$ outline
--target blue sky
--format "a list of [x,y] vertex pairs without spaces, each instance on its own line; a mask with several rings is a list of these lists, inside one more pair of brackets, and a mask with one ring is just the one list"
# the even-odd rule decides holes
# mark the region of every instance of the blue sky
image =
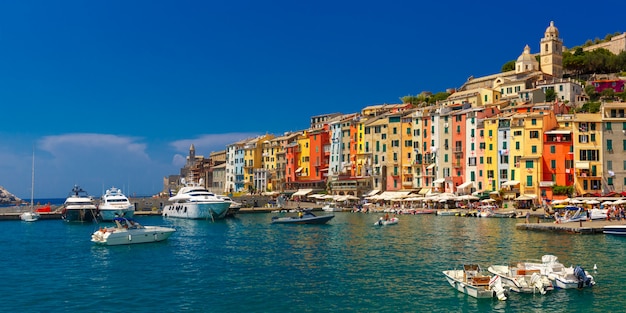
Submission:
[[582,3],[542,1],[504,2],[435,1],[424,4],[414,1],[112,1],[0,1],[0,106],[3,118],[0,122],[0,185],[24,200],[30,198],[32,156],[35,152],[35,198],[65,197],[75,183],[97,197],[108,187],[117,186],[129,194],[150,195],[161,191],[163,177],[178,173],[192,143],[198,154],[207,156],[238,140],[260,134],[307,129],[311,116],[334,112],[351,113],[371,104],[399,103],[402,96],[460,87],[470,74],[476,77],[499,72],[503,64],[518,57],[527,43],[534,54],[539,50],[539,41],[550,22],[554,20],[566,47],[580,45],[589,39],[626,31],[624,20],[609,9],[585,10],[594,20],[572,15]]

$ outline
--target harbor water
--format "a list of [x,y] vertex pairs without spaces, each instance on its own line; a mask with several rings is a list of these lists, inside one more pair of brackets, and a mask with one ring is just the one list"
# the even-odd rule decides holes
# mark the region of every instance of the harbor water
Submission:
[[[32,223],[9,221],[0,223],[0,274],[4,281],[0,288],[4,297],[2,311],[37,312],[384,312],[622,312],[626,301],[625,238],[602,235],[575,235],[515,230],[515,224],[524,219],[477,218],[427,215],[401,215],[399,224],[391,226],[373,226],[380,214],[340,213],[326,225],[282,225],[269,223],[274,213],[240,214],[236,218],[216,221],[202,220],[167,219],[157,216],[141,216],[137,218],[143,225],[170,225],[178,230],[166,242],[110,247],[97,246],[90,242],[90,234],[103,224],[70,224],[57,220],[42,220]],[[511,294],[507,301],[471,298],[450,287],[442,274],[443,270],[458,268],[464,263],[475,262],[484,267],[521,259],[540,259],[543,254],[555,254],[564,265],[581,265],[594,276],[597,286],[581,290],[555,290],[545,295]]]

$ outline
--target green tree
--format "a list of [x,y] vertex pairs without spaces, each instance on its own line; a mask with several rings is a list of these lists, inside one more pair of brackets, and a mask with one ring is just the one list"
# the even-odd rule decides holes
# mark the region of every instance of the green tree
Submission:
[[515,70],[515,65],[516,61],[515,60],[511,60],[503,65],[501,69],[501,72],[506,72],[510,71]]
[[556,98],[557,95],[556,94],[555,90],[552,88],[547,88],[545,91],[546,102],[553,102]]
[[596,92],[595,86],[591,85],[593,84],[589,84],[584,87],[585,92],[589,97],[591,101],[597,101],[599,98],[599,94],[600,93]]

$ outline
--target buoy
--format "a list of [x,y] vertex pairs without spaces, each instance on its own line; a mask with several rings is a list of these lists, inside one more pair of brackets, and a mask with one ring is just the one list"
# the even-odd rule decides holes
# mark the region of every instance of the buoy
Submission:
[[597,266],[595,263],[593,268],[595,272],[596,270],[597,272]]

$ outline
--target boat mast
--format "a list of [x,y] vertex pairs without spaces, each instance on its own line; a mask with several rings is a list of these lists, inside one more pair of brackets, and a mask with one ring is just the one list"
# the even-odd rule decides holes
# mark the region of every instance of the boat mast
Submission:
[[30,202],[31,211],[33,210],[34,204],[34,164],[35,166],[34,159],[34,150],[33,148],[32,165],[31,184],[31,204]]

